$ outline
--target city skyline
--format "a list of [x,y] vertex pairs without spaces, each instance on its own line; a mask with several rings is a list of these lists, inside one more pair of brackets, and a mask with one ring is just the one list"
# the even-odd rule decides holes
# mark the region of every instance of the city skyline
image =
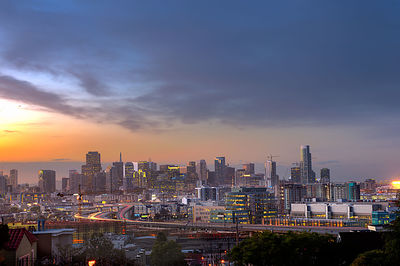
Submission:
[[[316,170],[327,167],[331,170],[332,180],[344,181],[350,178],[392,179],[399,176],[400,139],[398,133],[400,110],[396,100],[399,96],[397,59],[400,55],[397,49],[400,5],[373,1],[318,3],[304,0],[300,3],[244,3],[228,1],[193,3],[175,1],[161,9],[156,2],[87,3],[73,2],[64,3],[17,1],[5,1],[0,4],[0,145],[0,170],[20,169],[20,181],[26,180],[39,170],[59,163],[61,176],[67,176],[68,164],[82,163],[87,150],[98,150],[106,163],[116,161],[120,151],[131,161],[151,159],[156,162],[182,164],[188,161],[205,159],[210,167],[215,156],[224,155],[233,166],[252,161],[261,169],[267,154],[279,154],[278,175],[283,178],[287,167],[298,160],[298,146],[305,143],[313,147],[313,164]],[[50,166],[37,168],[29,172],[23,169],[33,162],[41,162]]]
[[[154,162],[158,165],[170,165],[185,166],[193,161],[196,165],[196,170],[200,180],[200,169],[202,161],[206,162],[206,170],[215,171],[217,179],[221,179],[226,166],[233,167],[234,172],[241,168],[246,167],[249,163],[254,164],[255,173],[264,174],[264,182],[271,188],[271,173],[275,172],[277,176],[277,180],[290,180],[291,174],[293,167],[299,167],[300,177],[302,161],[306,155],[310,161],[316,157],[311,157],[310,149],[310,145],[300,145],[300,155],[298,159],[293,161],[289,164],[281,164],[280,161],[272,158],[281,156],[266,155],[264,162],[258,162],[242,160],[238,162],[232,162],[224,156],[217,156],[209,160],[201,159],[175,162],[171,161],[161,162],[156,162],[150,158],[147,160],[122,160],[122,152],[119,152],[119,159],[108,162],[100,160],[101,152],[95,151],[88,151],[86,154],[86,165],[84,161],[71,161],[31,162],[24,163],[18,162],[10,163],[4,162],[0,162],[0,171],[6,174],[15,170],[20,173],[18,179],[18,183],[22,183],[35,184],[35,180],[39,171],[46,169],[56,171],[57,182],[60,182],[62,178],[67,177],[71,170],[81,172],[86,175],[87,162],[91,161],[101,163],[92,174],[88,174],[91,176],[96,172],[100,172],[120,164],[123,169],[126,163],[137,163],[141,161],[145,161]],[[320,176],[325,175],[321,172],[325,169],[329,170],[327,175],[333,169],[326,167],[333,162],[330,161],[326,162],[317,162],[315,166],[311,168],[312,178],[303,177],[301,183],[305,184],[309,183],[313,183],[318,180]],[[333,175],[332,182],[361,181],[372,178],[378,181],[386,181],[397,180],[397,177],[361,176],[347,176],[343,178]],[[277,170],[272,170],[270,164],[274,164],[273,168]]]

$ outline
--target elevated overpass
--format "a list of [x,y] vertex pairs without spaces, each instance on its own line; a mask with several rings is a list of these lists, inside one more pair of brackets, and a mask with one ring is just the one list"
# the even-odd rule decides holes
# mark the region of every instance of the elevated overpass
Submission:
[[[236,225],[232,224],[206,223],[194,223],[190,221],[168,222],[159,222],[149,221],[133,220],[126,217],[131,217],[133,205],[128,204],[119,208],[120,210],[117,215],[117,219],[106,218],[108,212],[98,212],[86,216],[76,217],[82,219],[102,220],[111,221],[120,221],[125,223],[142,227],[165,228],[186,229],[220,231],[230,231],[234,232],[236,229]],[[239,231],[264,231],[266,230],[274,232],[282,232],[282,233],[290,231],[303,232],[311,232],[331,234],[337,235],[340,232],[345,232],[361,230],[368,230],[367,228],[361,227],[336,227],[314,226],[288,226],[272,225],[250,224],[239,224]]]

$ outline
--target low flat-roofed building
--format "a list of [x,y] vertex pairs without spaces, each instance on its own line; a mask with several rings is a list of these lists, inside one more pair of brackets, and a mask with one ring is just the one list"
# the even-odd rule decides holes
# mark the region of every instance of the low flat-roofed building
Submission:
[[225,206],[202,206],[196,205],[194,206],[193,207],[193,223],[209,223],[210,221],[211,216],[211,212],[215,210],[225,211]]
[[57,263],[59,260],[59,253],[58,249],[60,248],[67,247],[68,245],[72,246],[73,242],[73,234],[75,231],[75,229],[64,228],[62,229],[50,229],[41,231],[37,231],[33,232],[33,233],[38,240],[38,250],[37,254],[39,259],[48,258],[53,258]]
[[297,217],[315,219],[352,219],[367,220],[371,221],[372,217],[372,212],[380,210],[385,210],[388,205],[386,202],[349,202],[337,203],[327,202],[321,203],[315,202],[317,203],[292,203],[291,208],[290,217]]

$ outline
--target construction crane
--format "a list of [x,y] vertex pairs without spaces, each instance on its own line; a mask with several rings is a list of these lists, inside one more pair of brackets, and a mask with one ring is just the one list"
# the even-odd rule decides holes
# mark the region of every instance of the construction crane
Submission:
[[[82,201],[83,195],[81,191],[81,185],[79,184],[78,190],[78,194],[76,198],[78,202],[78,217],[81,217],[82,211]],[[57,196],[61,197],[68,196],[73,196],[77,194],[70,194],[58,193]],[[79,221],[79,218],[78,219]]]
[[82,200],[81,185],[79,184],[78,190],[78,194],[77,198],[78,202],[78,217],[81,217],[82,207]]

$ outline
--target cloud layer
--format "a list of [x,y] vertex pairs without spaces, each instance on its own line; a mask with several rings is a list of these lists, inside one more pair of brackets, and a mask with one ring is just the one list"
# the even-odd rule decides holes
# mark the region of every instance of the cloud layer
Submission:
[[237,1],[200,2],[172,1],[168,4],[155,1],[107,3],[102,2],[90,3],[75,2],[61,3],[43,2],[39,3],[10,1],[0,3],[0,56],[4,69],[12,69],[14,73],[39,73],[53,80],[62,77],[64,84],[75,87],[79,94],[67,94],[59,89],[41,87],[17,75],[0,75],[0,97],[20,101],[39,106],[55,112],[104,123],[114,123],[134,131],[141,129],[162,129],[175,124],[214,121],[231,125],[271,127],[280,126],[307,126],[381,123],[381,117],[390,117],[397,123],[400,110],[398,103],[400,78],[399,58],[400,30],[399,4],[394,1],[379,3],[375,1],[338,1],[327,3],[304,1],[297,3],[283,1],[278,4],[268,4],[263,1],[248,3]]

